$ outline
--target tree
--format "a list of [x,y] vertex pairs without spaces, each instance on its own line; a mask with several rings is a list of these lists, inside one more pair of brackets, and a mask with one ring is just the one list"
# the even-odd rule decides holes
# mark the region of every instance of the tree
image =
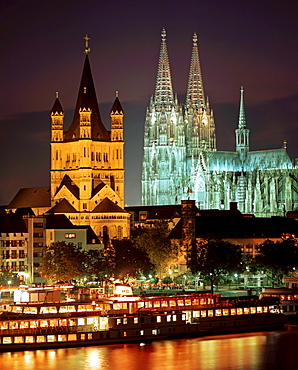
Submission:
[[114,273],[115,277],[120,279],[124,281],[129,277],[138,277],[141,275],[148,275],[154,271],[154,267],[149,258],[147,253],[143,250],[136,247],[131,240],[127,239],[121,240],[114,240],[113,244],[115,252],[115,262]]
[[147,253],[153,265],[155,265],[158,272],[161,273],[161,271],[168,270],[171,264],[175,261],[177,257],[174,252],[170,241],[168,237],[169,231],[167,222],[155,222],[154,227],[148,228],[138,229],[135,233],[134,237],[134,241],[136,245]]
[[19,277],[14,274],[13,274],[9,271],[4,271],[0,273],[0,285],[6,285],[17,286],[20,284],[20,280]]
[[281,285],[283,276],[289,274],[289,272],[293,271],[293,267],[297,268],[298,260],[298,250],[296,241],[293,239],[286,239],[284,240],[275,242],[271,240],[267,240],[259,246],[259,253],[256,257],[256,261],[260,271],[261,269],[271,282],[272,286]]
[[222,276],[241,269],[241,265],[242,257],[240,247],[220,239],[204,239],[198,242],[194,242],[188,252],[188,257],[187,264],[193,274],[200,273],[204,278],[210,282],[211,290],[213,294],[214,286]]
[[50,245],[52,246],[47,247],[41,260],[41,266],[39,269],[40,273],[50,280],[55,281],[59,281],[70,282],[75,279],[80,279],[84,276],[86,272],[85,265],[86,260],[85,255],[81,248],[78,247],[72,243],[57,242]]
[[105,256],[103,251],[101,250],[89,250],[84,253],[85,255],[85,276],[86,276],[88,280],[104,280],[106,279],[106,275],[109,276],[110,274],[110,270],[109,266],[106,262]]

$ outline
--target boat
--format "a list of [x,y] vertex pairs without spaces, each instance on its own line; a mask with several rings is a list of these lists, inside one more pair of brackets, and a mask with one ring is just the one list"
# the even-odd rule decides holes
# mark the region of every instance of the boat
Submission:
[[187,336],[197,337],[205,335],[279,329],[285,325],[285,316],[275,310],[275,306],[267,299],[263,301],[255,298],[251,299],[228,299],[214,294],[194,294],[188,295],[157,297],[109,297],[89,302],[77,302],[73,301],[37,303],[32,302],[6,303],[0,304],[0,351],[4,352],[35,349],[90,346],[108,344],[134,342],[141,342]]
[[260,299],[268,297],[273,298],[274,296],[277,300],[277,304],[276,309],[281,312],[289,318],[298,318],[298,289],[292,288],[291,289],[287,288],[262,288],[262,292],[260,294]]

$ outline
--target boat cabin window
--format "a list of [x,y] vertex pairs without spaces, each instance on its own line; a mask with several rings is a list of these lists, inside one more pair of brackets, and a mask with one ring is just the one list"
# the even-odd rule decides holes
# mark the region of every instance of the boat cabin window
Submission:
[[175,321],[173,322],[177,321],[177,315],[173,314],[175,315],[172,315],[172,321]]
[[40,313],[57,313],[57,307],[53,306],[44,306],[40,308]]
[[223,309],[223,314],[224,316],[228,316],[229,314],[229,309]]
[[250,312],[250,311],[249,307],[245,307],[244,310],[244,314],[249,314]]
[[231,311],[231,315],[236,315],[236,308],[231,308],[230,313]]
[[220,309],[216,309],[215,312],[215,316],[222,316],[222,310]]
[[237,308],[237,315],[242,315],[243,313],[243,308]]
[[262,313],[262,307],[258,306],[257,309],[257,313]]
[[170,322],[171,320],[171,315],[167,315],[167,322]]
[[201,310],[200,313],[201,318],[202,317],[206,317],[207,316],[206,311],[207,310]]
[[208,317],[213,317],[213,310],[208,310]]
[[256,307],[250,307],[250,312],[253,314],[257,313],[256,312]]

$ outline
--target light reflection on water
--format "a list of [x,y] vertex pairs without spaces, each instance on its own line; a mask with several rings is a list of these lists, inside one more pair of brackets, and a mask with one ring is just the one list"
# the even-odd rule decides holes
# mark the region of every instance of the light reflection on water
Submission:
[[92,347],[63,349],[30,351],[0,354],[0,370],[31,370],[35,369],[58,370],[85,370],[90,369],[113,370],[209,370],[213,369],[220,370],[260,370],[277,370],[282,369],[293,370],[298,368],[298,332],[271,332],[215,336],[200,338],[182,339],[158,341],[144,344],[131,344],[111,345]]

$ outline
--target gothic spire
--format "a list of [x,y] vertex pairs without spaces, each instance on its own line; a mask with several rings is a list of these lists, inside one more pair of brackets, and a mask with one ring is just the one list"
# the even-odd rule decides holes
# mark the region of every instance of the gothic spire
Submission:
[[238,127],[241,128],[246,128],[246,117],[245,113],[244,98],[244,91],[243,86],[241,86],[240,93],[240,103],[239,116]]
[[193,44],[191,60],[188,85],[187,91],[186,104],[189,105],[194,105],[197,107],[201,106],[204,107],[205,105],[205,99],[204,94],[202,77],[199,56],[198,45],[197,41],[198,41],[196,33],[194,33],[193,38]]
[[159,60],[156,85],[154,100],[155,103],[171,103],[174,101],[172,84],[171,80],[171,76],[170,67],[167,49],[166,38],[166,31],[163,27],[161,35],[162,39]]
[[71,125],[66,134],[66,141],[76,140],[80,137],[79,132],[80,125],[79,123],[80,119],[79,114],[80,109],[90,109],[92,113],[91,114],[91,139],[103,141],[110,141],[109,135],[103,124],[101,120],[93,79],[89,60],[88,53],[85,53],[86,55],[80,84],[79,89],[77,101],[75,109],[73,121]]

